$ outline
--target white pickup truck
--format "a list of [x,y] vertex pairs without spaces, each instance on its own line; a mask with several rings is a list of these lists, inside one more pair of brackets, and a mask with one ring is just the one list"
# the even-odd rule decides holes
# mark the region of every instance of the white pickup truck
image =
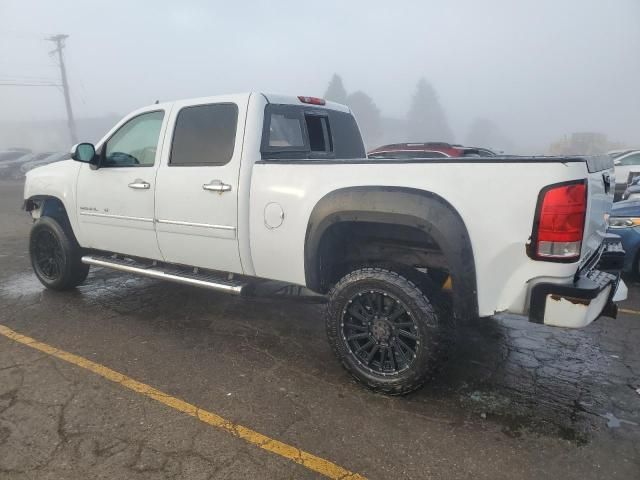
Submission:
[[72,159],[38,168],[27,173],[24,195],[25,207],[35,219],[29,241],[33,269],[45,287],[61,290],[75,287],[86,279],[90,264],[241,295],[262,278],[303,286],[327,296],[326,323],[330,344],[345,367],[357,380],[378,391],[397,395],[416,389],[431,375],[445,326],[452,318],[473,319],[504,312],[528,316],[530,321],[560,327],[584,327],[602,314],[615,315],[615,301],[627,297],[619,272],[624,254],[616,237],[606,235],[607,217],[613,198],[613,165],[610,157],[518,157],[395,159],[367,159],[355,118],[347,107],[317,98],[248,93],[155,104],[129,114],[95,146],[86,142],[72,147]]

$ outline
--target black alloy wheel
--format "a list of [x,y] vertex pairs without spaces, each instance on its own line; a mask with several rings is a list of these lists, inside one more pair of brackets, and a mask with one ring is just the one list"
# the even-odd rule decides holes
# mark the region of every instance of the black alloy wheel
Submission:
[[73,288],[82,283],[87,277],[89,270],[89,266],[81,262],[82,251],[66,221],[66,228],[61,225],[58,220],[51,217],[41,217],[32,226],[29,242],[29,253],[34,272],[39,280],[45,287],[56,290],[65,290]]
[[34,266],[40,274],[47,279],[53,281],[59,279],[63,271],[65,261],[60,243],[50,230],[41,230],[36,233],[34,240],[34,249],[33,253],[34,261]]
[[389,293],[378,290],[367,290],[357,293],[349,300],[342,313],[341,334],[350,352],[364,368],[381,375],[395,375],[408,369],[415,360],[421,339],[417,323],[405,305],[397,298]]
[[325,316],[328,339],[336,355],[346,369],[356,380],[375,391],[392,395],[406,394],[419,388],[433,375],[443,348],[446,344],[443,325],[447,324],[441,309],[436,309],[424,291],[400,272],[384,268],[362,268],[351,271],[338,281],[329,293]]

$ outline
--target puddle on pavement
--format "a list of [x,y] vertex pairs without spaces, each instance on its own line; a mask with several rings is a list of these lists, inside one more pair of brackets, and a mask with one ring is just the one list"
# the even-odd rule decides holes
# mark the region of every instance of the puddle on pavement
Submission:
[[26,272],[9,277],[3,280],[0,286],[0,295],[12,298],[16,298],[33,295],[39,295],[46,289],[38,280],[33,272]]
[[612,401],[613,396],[626,399],[628,405],[637,405],[636,392],[625,385],[629,374],[621,363],[611,359],[611,355],[600,348],[598,335],[592,330],[570,331],[536,326],[520,319],[505,318],[496,320],[482,320],[458,328],[456,343],[437,378],[424,390],[416,393],[415,398],[423,409],[425,403],[439,402],[445,407],[455,401],[470,418],[497,422],[506,436],[518,437],[525,433],[555,436],[583,445],[589,441],[594,431],[621,426],[637,428],[638,408],[622,412]]
[[638,423],[618,418],[613,414],[609,412],[605,414],[600,415],[607,420],[607,426],[610,428],[619,428],[622,424],[626,424],[634,426],[638,426]]

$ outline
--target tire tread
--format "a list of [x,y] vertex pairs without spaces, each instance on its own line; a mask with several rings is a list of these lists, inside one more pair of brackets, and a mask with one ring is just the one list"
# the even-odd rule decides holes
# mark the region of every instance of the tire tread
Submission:
[[[30,240],[30,256],[34,271],[38,279],[45,287],[55,290],[68,290],[74,288],[84,282],[89,272],[89,265],[83,264],[81,260],[82,254],[82,249],[77,242],[73,233],[68,231],[58,220],[52,217],[45,216],[38,219],[33,225],[31,229]],[[53,233],[57,238],[62,248],[67,264],[65,267],[65,271],[61,278],[54,280],[43,278],[39,275],[34,263],[32,251],[32,243],[35,235],[39,229],[47,229]]]
[[[368,267],[355,270],[347,274],[336,283],[328,294],[329,300],[326,307],[325,314],[326,329],[329,341],[334,352],[344,367],[358,382],[375,391],[388,395],[405,395],[420,388],[433,376],[442,344],[440,322],[437,310],[424,293],[415,283],[396,271],[378,267]],[[341,339],[339,337],[340,312],[335,310],[339,302],[340,294],[346,287],[355,283],[370,280],[387,283],[404,292],[422,313],[420,317],[432,330],[433,335],[427,340],[428,348],[427,355],[421,369],[417,369],[409,374],[400,378],[396,377],[394,382],[377,381],[370,375],[363,375],[356,371],[349,365],[346,355],[340,348]]]

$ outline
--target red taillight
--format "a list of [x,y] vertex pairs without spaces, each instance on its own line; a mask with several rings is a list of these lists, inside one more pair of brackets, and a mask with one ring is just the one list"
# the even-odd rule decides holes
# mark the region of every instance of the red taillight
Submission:
[[587,205],[587,190],[585,181],[571,183],[548,187],[542,191],[538,202],[537,217],[534,226],[532,251],[535,258],[568,261],[572,261],[579,258],[584,230],[585,217]]
[[327,103],[324,99],[316,97],[300,96],[296,97],[303,103],[315,105],[324,105]]

